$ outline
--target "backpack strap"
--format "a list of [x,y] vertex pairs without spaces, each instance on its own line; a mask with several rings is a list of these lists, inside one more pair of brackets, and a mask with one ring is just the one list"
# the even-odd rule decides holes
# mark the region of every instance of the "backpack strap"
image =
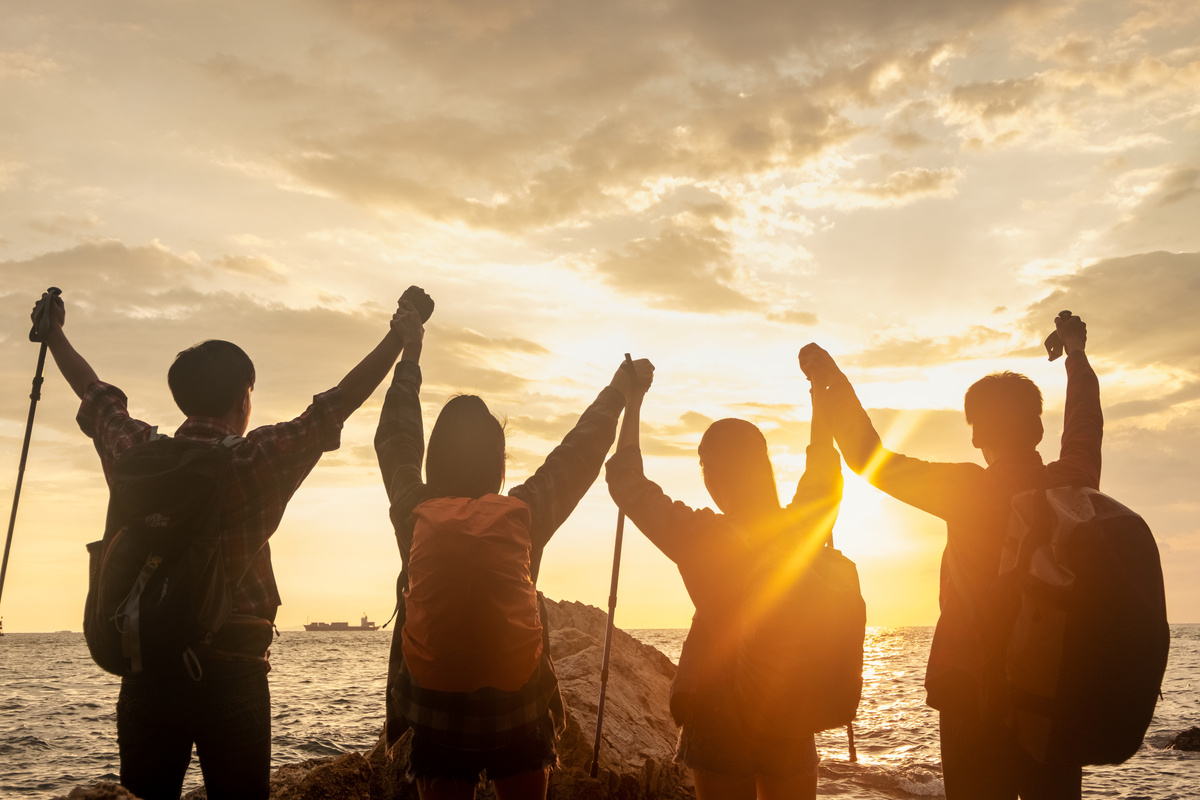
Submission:
[[[140,614],[140,597],[162,559],[151,556],[144,565],[128,595],[116,611],[114,621],[117,625],[121,635],[123,652],[131,660],[131,671],[135,674],[142,672],[143,666],[141,649]],[[122,619],[126,623],[121,626]]]

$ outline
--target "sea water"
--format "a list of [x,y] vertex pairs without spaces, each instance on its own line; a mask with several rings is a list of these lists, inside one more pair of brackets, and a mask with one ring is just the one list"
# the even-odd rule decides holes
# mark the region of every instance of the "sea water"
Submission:
[[[115,710],[119,681],[92,664],[81,634],[9,634],[0,639],[0,798],[42,798],[64,793],[76,785],[118,779]],[[854,727],[858,763],[849,763],[846,731],[831,731],[817,737],[822,761],[819,795],[856,800],[941,796],[936,712],[924,705],[923,675],[932,628],[877,628],[867,631],[863,698]],[[272,646],[271,672],[273,759],[275,765],[372,748],[379,733],[389,641],[388,633],[328,633],[284,632]],[[1200,797],[1200,754],[1162,749],[1172,734],[1200,723],[1200,625],[1173,625],[1170,658],[1160,703],[1142,750],[1124,765],[1085,769],[1084,797],[1159,800]],[[643,630],[630,632],[677,660],[686,630]],[[185,788],[200,786],[199,769],[194,761]]]

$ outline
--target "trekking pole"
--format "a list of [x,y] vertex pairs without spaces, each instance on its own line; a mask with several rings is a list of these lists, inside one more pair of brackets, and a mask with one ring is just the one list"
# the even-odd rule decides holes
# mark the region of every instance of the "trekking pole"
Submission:
[[[625,516],[619,508],[616,529],[614,556],[610,588],[607,624],[602,658],[601,683],[597,713],[596,731],[592,758],[589,771],[591,778],[598,777],[599,758],[603,723],[603,716],[609,670],[611,643],[614,629],[614,617],[617,601],[617,593]],[[632,370],[633,364],[630,354],[626,352],[623,367]],[[622,422],[622,433],[625,425],[630,424],[630,418],[627,413]]]
[[48,347],[46,340],[50,306],[54,299],[61,294],[61,290],[55,287],[49,287],[46,292],[49,296],[43,306],[39,316],[30,331],[29,340],[35,342],[41,342],[37,364],[30,397],[31,401],[19,464],[14,496],[2,562],[0,562],[0,598],[2,596],[17,513],[19,500],[31,437],[32,427],[37,403],[40,398],[40,391],[43,380],[43,370]]

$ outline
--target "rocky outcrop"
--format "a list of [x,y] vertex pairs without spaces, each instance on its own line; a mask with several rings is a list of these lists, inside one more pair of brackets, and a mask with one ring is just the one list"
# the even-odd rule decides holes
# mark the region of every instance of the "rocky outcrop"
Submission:
[[1200,751],[1200,727],[1193,727],[1174,735],[1165,747],[1167,749],[1186,751]]
[[100,783],[90,787],[77,786],[64,796],[57,796],[51,800],[139,800],[136,796],[120,785],[112,783]]
[[[599,609],[576,602],[546,601],[552,654],[567,710],[567,728],[558,743],[560,766],[552,775],[547,800],[683,800],[694,797],[688,774],[673,761],[677,731],[668,710],[669,690],[676,668],[664,654],[619,630],[614,631],[597,779],[589,776],[594,743],[603,645],[607,615]],[[414,786],[406,780],[409,744],[407,735],[398,743],[389,761],[380,742],[367,757],[372,767],[371,800],[407,800],[418,797]],[[489,785],[481,785],[476,793],[479,800],[495,797]]]
[[[619,630],[614,630],[597,779],[589,775],[595,733],[603,645],[607,615],[599,609],[579,603],[546,601],[551,649],[567,711],[567,728],[558,745],[561,767],[552,774],[547,800],[688,800],[695,797],[688,774],[673,761],[677,730],[669,714],[669,689],[676,666],[660,652]],[[417,800],[416,786],[406,779],[410,736],[406,734],[388,756],[382,740],[367,754],[351,753],[334,758],[314,759],[281,767],[271,777],[271,800]],[[77,788],[63,800],[136,800],[126,790],[112,784],[101,784],[89,789]],[[489,784],[476,791],[479,800],[495,798]],[[187,794],[182,800],[207,800],[203,788]]]

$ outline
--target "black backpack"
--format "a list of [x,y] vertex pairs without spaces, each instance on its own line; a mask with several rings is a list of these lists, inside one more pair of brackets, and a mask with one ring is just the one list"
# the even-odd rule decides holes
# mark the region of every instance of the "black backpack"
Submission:
[[751,600],[745,611],[732,692],[751,734],[769,737],[788,730],[820,731],[847,726],[855,717],[861,696],[866,614],[855,564],[833,547],[832,537],[799,565],[793,552],[767,551],[760,558],[751,582]]
[[1009,532],[998,579],[996,640],[989,659],[990,689],[986,708],[1008,726],[1021,748],[1042,763],[1079,766],[1121,763],[1138,751],[1156,709],[1170,645],[1160,556],[1151,531],[1139,515],[1101,492],[1090,488],[1062,487],[1024,492],[1013,497]]
[[202,674],[201,659],[232,612],[231,594],[224,567],[222,542],[218,532],[219,502],[228,473],[231,447],[245,440],[231,435],[220,443],[204,443],[160,436],[130,448],[115,461],[110,479],[110,500],[103,540],[89,544],[89,588],[85,605],[84,634],[91,654],[98,666],[115,675],[187,676],[199,681]]

